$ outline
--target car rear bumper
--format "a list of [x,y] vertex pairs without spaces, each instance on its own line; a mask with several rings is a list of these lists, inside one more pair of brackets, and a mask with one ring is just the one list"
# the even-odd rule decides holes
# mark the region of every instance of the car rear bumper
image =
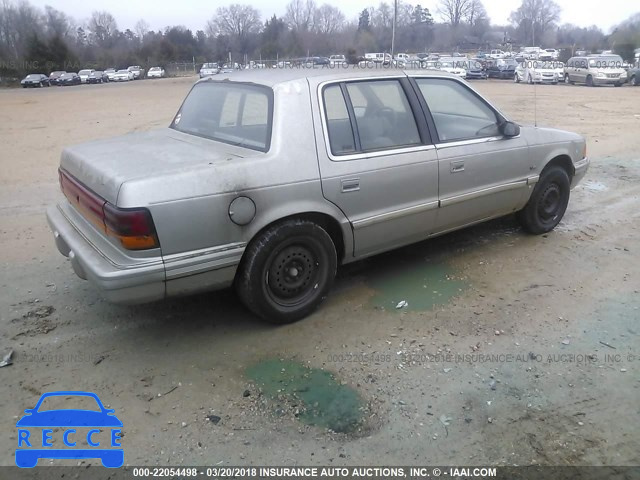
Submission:
[[100,234],[66,201],[47,210],[47,218],[54,235],[56,245],[61,254],[69,258],[73,269],[77,276],[88,281],[100,290],[104,297],[111,302],[122,304],[137,304],[155,301],[170,296],[185,295],[203,291],[221,289],[232,285],[238,265],[246,247],[246,243],[234,243],[201,250],[163,256],[159,253],[144,258],[132,257],[116,247]]
[[[73,269],[77,276],[88,281],[98,288],[108,300],[115,303],[134,304],[162,299],[165,295],[165,273],[161,256],[137,259],[119,253],[115,247],[108,248],[106,239],[99,240],[97,232],[85,221],[80,219],[67,202],[47,209],[47,218],[54,235],[56,245],[61,254],[69,258]],[[88,238],[93,230],[96,239]],[[75,227],[79,223],[83,229]]]

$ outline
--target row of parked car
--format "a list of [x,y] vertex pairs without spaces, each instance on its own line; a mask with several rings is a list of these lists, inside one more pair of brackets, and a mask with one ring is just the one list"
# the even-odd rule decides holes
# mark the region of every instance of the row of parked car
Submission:
[[[55,71],[48,76],[40,73],[35,73],[27,75],[21,82],[23,88],[33,87],[64,86],[87,84],[99,84],[111,82],[119,82],[137,80],[145,77],[145,70],[139,66],[131,66],[126,69],[122,69],[108,68],[104,70],[84,69],[77,72]],[[164,78],[166,75],[164,68],[160,67],[151,67],[146,74],[146,78]]]
[[506,79],[530,84],[539,83],[556,84],[560,83],[573,84],[580,83],[588,86],[607,85],[621,86],[627,83],[635,86],[640,85],[639,63],[627,69],[620,56],[612,54],[606,55],[592,55],[580,57],[573,57],[566,63],[557,61],[524,60],[518,61],[512,58],[506,58],[500,59],[443,57],[436,61],[409,62],[402,66],[406,68],[422,68],[446,71],[466,79],[485,79],[489,78]]

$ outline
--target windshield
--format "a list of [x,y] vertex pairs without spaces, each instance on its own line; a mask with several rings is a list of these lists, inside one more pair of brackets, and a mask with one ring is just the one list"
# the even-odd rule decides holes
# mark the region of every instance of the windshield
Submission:
[[210,69],[219,67],[214,63],[206,63],[201,67],[204,69]]
[[270,89],[259,86],[208,81],[195,85],[186,99],[170,127],[179,131],[218,141],[261,151],[267,151],[270,147],[272,108],[272,94]]
[[27,77],[27,79],[35,80],[36,79],[40,79],[40,74],[29,74]]
[[81,70],[79,73],[79,75],[89,75],[91,72],[91,70]]
[[72,73],[66,73],[62,75],[62,78],[73,78],[74,76],[74,74]]
[[118,70],[117,74],[118,73],[121,73],[126,74],[130,73],[129,70]]

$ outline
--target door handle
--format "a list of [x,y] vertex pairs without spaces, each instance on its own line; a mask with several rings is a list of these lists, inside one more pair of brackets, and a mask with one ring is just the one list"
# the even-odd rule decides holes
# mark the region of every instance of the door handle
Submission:
[[341,191],[344,193],[359,191],[360,189],[360,180],[358,179],[347,179],[341,181]]
[[452,173],[456,173],[461,172],[465,170],[464,162],[452,162],[450,166],[450,172]]

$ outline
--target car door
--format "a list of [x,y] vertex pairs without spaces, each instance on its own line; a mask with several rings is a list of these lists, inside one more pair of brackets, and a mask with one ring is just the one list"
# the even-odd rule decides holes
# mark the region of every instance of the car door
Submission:
[[497,111],[464,83],[448,78],[414,78],[415,83],[424,100],[435,130],[439,175],[439,207],[436,219],[436,232],[442,232],[487,219],[510,213],[522,208],[528,197],[529,184],[534,182],[536,178],[529,178],[530,166],[528,144],[520,135],[508,138],[501,134],[500,125],[505,120]]
[[585,58],[579,58],[574,61],[574,81],[580,83],[586,83],[587,72],[587,68],[588,64]]
[[354,257],[366,256],[426,238],[433,231],[438,205],[438,164],[435,148],[431,141],[423,112],[418,102],[417,97],[407,78],[382,77],[374,79],[323,84],[319,86],[319,108],[322,118],[322,141],[317,141],[317,148],[323,193],[326,198],[340,208],[351,223],[354,237]]

